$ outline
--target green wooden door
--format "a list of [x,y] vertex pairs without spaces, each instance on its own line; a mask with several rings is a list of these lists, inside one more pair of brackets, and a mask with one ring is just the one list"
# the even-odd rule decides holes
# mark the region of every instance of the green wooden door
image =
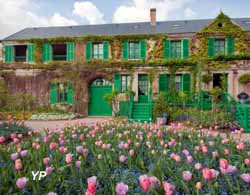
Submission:
[[138,101],[141,102],[148,102],[148,76],[146,75],[138,75]]
[[104,96],[107,94],[112,92],[112,84],[109,82],[105,80],[101,79],[97,79],[90,85],[89,90],[89,107],[88,112],[89,116],[111,116],[112,114],[112,110],[109,104],[104,100]]

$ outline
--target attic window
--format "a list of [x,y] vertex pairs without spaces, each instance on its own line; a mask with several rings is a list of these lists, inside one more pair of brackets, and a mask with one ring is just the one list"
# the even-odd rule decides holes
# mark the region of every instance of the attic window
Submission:
[[223,23],[218,23],[218,27],[221,27],[219,28],[223,27]]

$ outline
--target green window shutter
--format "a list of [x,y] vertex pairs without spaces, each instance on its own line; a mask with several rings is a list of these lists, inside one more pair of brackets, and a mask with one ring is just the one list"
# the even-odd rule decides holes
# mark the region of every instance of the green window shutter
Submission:
[[71,82],[69,82],[67,88],[67,103],[69,104],[73,104],[73,96],[74,98],[73,93],[73,87]]
[[185,59],[189,57],[189,39],[183,39],[182,42],[182,58]]
[[115,73],[114,81],[115,79],[114,86],[115,90],[119,92],[121,91],[121,75],[117,73],[116,75]]
[[67,42],[67,61],[74,61],[75,53],[75,46],[74,42]]
[[215,39],[213,38],[208,38],[208,55],[209,57],[213,57],[214,55],[214,45]]
[[189,74],[183,74],[182,77],[181,82],[181,86],[183,87],[181,87],[183,92],[188,93],[186,94],[190,93],[191,89],[191,75]]
[[105,60],[108,60],[109,58],[109,42],[108,41],[104,41],[103,44],[103,56]]
[[124,60],[128,60],[129,50],[129,46],[128,41],[124,41],[122,47],[122,59]]
[[57,94],[56,83],[52,82],[50,85],[50,103],[53,104],[57,103]]
[[140,43],[140,59],[145,60],[146,58],[146,46],[147,48],[146,44],[146,40],[141,40]]
[[170,47],[171,43],[170,40],[165,40],[164,43],[164,58],[170,58],[171,56]]
[[229,55],[233,55],[234,53],[234,38],[232,37],[228,37],[227,40],[227,54]]
[[159,92],[168,92],[169,86],[169,75],[167,74],[159,74],[158,78]]
[[91,41],[87,41],[86,44],[86,60],[91,60],[92,58],[92,42]]
[[34,63],[35,61],[35,45],[33,44],[28,44],[27,48],[28,46],[28,50],[27,61],[29,63]]
[[44,43],[43,46],[43,62],[46,63],[53,61],[52,60],[52,46],[48,43]]
[[11,45],[5,45],[4,47],[4,51],[5,63],[12,63],[14,60],[14,47]]

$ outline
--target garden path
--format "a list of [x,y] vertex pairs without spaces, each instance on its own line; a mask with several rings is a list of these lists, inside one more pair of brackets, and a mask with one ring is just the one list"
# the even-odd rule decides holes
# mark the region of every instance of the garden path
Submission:
[[89,126],[92,126],[96,124],[96,123],[100,123],[105,121],[113,119],[110,117],[87,117],[87,118],[71,120],[50,121],[26,121],[25,124],[26,125],[32,129],[35,130],[42,130],[46,128],[50,129],[51,130],[61,130],[63,127],[76,124],[79,123],[84,123]]

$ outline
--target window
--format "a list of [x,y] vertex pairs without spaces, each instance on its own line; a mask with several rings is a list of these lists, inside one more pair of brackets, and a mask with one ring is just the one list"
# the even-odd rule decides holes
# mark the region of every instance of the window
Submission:
[[18,45],[14,46],[14,55],[15,53],[14,60],[16,62],[24,62],[26,61],[27,51],[27,45]]
[[66,61],[67,48],[66,44],[53,44],[52,46],[53,56],[53,60],[56,61]]
[[56,84],[57,96],[57,102],[60,103],[66,103],[68,100],[67,85],[67,83],[58,83]]
[[215,39],[214,48],[215,55],[221,54],[225,54],[225,39]]
[[123,93],[127,92],[130,87],[131,77],[132,76],[126,75],[122,75],[121,78],[121,92]]
[[138,59],[140,58],[139,51],[139,42],[129,42],[129,59]]
[[181,89],[181,75],[176,75],[175,78],[175,87],[177,91],[180,91]]
[[182,51],[181,53],[182,50],[181,43],[181,42],[180,40],[176,41],[171,41],[171,57],[174,58],[181,58]]
[[94,43],[93,46],[93,59],[103,59],[104,58],[103,51],[103,43]]

